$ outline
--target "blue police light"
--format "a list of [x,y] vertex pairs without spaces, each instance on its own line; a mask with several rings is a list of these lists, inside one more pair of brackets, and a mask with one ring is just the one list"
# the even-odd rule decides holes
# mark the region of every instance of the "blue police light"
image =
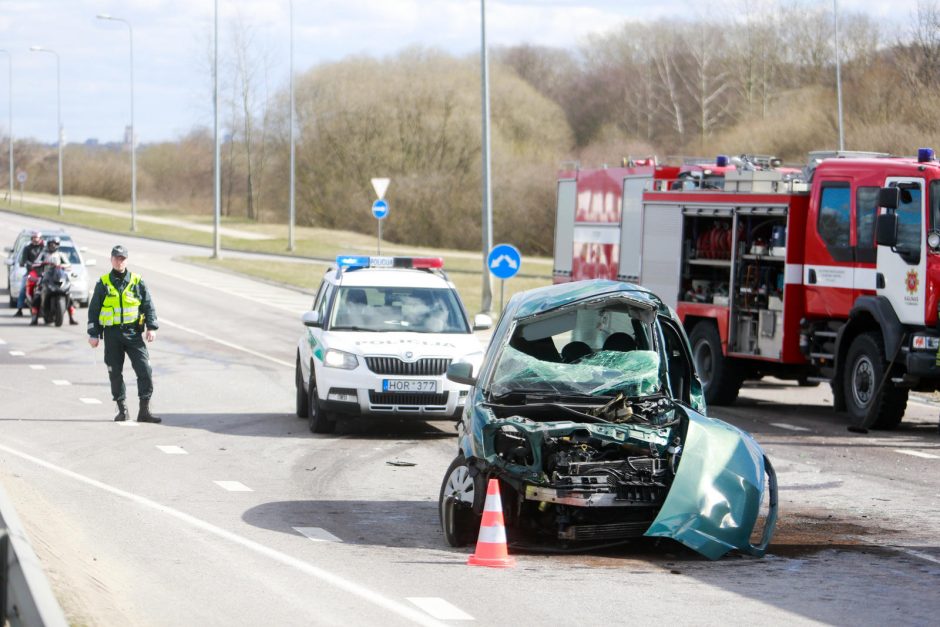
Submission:
[[728,165],[729,159],[727,155],[717,155],[716,160],[716,167],[725,167]]
[[340,268],[364,268],[370,266],[370,256],[342,255],[336,257],[336,265]]
[[934,149],[930,148],[918,148],[917,158],[918,162],[923,163],[923,162],[934,161],[935,157]]

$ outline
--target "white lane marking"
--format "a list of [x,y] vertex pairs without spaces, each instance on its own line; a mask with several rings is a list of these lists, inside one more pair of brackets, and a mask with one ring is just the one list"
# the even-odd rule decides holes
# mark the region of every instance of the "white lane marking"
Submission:
[[895,452],[925,459],[940,459],[940,456],[915,450],[907,449],[895,449]]
[[181,447],[173,445],[156,445],[156,449],[157,448],[164,453],[168,454],[179,455],[184,455],[189,453]]
[[342,540],[324,529],[316,527],[293,527],[294,530],[311,540],[317,542],[337,542],[342,543]]
[[784,429],[794,431],[810,431],[810,429],[786,423],[774,422],[769,425]]
[[386,597],[364,586],[342,577],[322,568],[271,548],[180,511],[146,498],[120,489],[69,470],[0,443],[1,450],[59,474],[131,501],[139,505],[165,514],[193,527],[197,528],[312,576],[346,592],[416,623],[436,627],[440,627],[445,624],[430,619],[424,614],[404,604]]
[[220,339],[190,328],[171,322],[164,318],[160,318],[161,323],[204,338],[222,345],[269,361],[281,365],[291,368],[295,367],[294,363],[278,359],[233,343]]
[[25,352],[16,350],[11,350],[13,351],[9,351],[9,355],[14,356],[25,356]]
[[68,386],[72,384],[67,380],[55,379],[56,380],[52,380],[52,383],[57,386]]
[[408,600],[434,618],[440,620],[457,620],[470,621],[475,620],[472,616],[442,598],[434,597],[407,597]]
[[33,370],[45,370],[47,366],[40,364],[31,364],[30,363],[29,368]]
[[931,555],[918,551],[911,549],[900,547],[894,546],[890,546],[893,550],[910,555],[914,557],[938,564],[940,564],[940,558],[935,557]]
[[912,399],[908,401],[910,405],[911,404],[927,408],[934,409],[938,408],[936,403],[930,403]]
[[[167,276],[203,287],[216,290],[224,294],[241,298],[259,304],[276,309],[280,309],[295,314],[299,314],[306,310],[306,303],[311,298],[305,294],[299,296],[304,299],[305,304],[301,305],[299,309],[297,304],[290,306],[282,306],[272,303],[269,297],[259,298],[255,298],[245,294],[243,288],[238,287],[224,290],[221,283],[213,283],[198,281],[189,276],[184,276],[161,267],[152,269]],[[247,281],[258,282],[256,280],[246,277]],[[211,271],[213,268],[207,268]]]
[[222,481],[215,481],[213,482],[226,490],[234,492],[249,492],[253,491],[252,489],[238,481],[220,480]]
[[95,398],[82,397],[79,399],[82,403],[89,404],[101,404],[100,400]]

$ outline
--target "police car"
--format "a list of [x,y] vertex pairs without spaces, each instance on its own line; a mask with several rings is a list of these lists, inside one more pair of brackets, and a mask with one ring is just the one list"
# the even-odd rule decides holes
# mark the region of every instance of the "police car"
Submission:
[[449,381],[444,375],[450,363],[468,362],[478,370],[483,358],[483,347],[472,331],[490,328],[493,320],[483,313],[470,320],[453,284],[445,277],[442,258],[339,256],[322,280],[311,310],[301,316],[306,329],[298,341],[296,363],[296,409],[298,417],[309,417],[311,432],[330,433],[339,419],[358,416],[373,417],[414,417],[426,420],[458,418],[464,406],[469,387]]

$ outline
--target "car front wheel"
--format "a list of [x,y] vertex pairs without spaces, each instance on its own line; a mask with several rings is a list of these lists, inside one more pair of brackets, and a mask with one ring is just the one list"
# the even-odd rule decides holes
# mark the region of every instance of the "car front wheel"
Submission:
[[472,471],[463,454],[459,453],[449,466],[445,474],[439,494],[439,516],[446,542],[453,547],[460,547],[473,543],[482,517],[476,513],[482,511],[486,493],[485,481],[482,473]]
[[311,432],[319,434],[323,434],[332,433],[335,429],[336,425],[336,421],[329,416],[320,406],[315,379],[311,368],[311,373],[308,385],[308,409],[309,427]]
[[296,401],[296,413],[298,418],[308,418],[309,399],[303,384],[303,376],[300,361],[299,353],[296,360],[295,373]]

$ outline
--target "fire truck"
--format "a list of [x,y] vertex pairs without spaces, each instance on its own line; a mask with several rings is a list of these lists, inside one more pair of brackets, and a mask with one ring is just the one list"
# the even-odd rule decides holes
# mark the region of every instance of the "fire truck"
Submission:
[[[813,153],[803,176],[772,168],[725,169],[719,189],[677,184],[666,169],[637,173],[611,172],[605,180],[598,171],[563,171],[558,184],[555,282],[597,277],[633,281],[650,289],[676,310],[688,333],[707,402],[718,405],[733,403],[744,380],[769,375],[811,385],[826,382],[832,387],[835,409],[848,412],[852,423],[888,429],[901,423],[910,391],[940,389],[938,305],[940,294],[940,166],[931,149],[920,149],[916,158],[900,158],[872,153]],[[588,208],[603,207],[604,211],[589,213],[596,223],[578,219]],[[572,214],[576,218],[568,233],[560,233]],[[576,251],[567,268],[568,249]]]

